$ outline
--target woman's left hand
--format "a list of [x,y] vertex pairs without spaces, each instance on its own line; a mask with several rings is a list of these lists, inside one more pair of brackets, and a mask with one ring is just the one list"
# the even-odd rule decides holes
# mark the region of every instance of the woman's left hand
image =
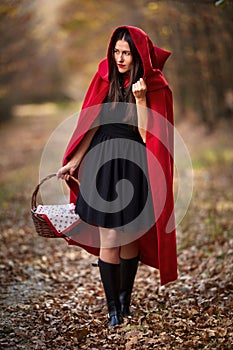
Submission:
[[146,98],[147,86],[145,82],[141,77],[136,83],[132,85],[132,91],[134,96],[136,100],[136,102],[138,102],[142,100],[145,100]]

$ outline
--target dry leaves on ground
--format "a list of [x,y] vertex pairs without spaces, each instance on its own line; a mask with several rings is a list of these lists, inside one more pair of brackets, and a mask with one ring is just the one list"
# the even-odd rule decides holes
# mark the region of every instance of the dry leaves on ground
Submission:
[[[232,349],[233,337],[233,289],[232,272],[233,268],[232,205],[232,172],[228,167],[220,169],[195,170],[195,187],[189,211],[177,231],[179,272],[179,280],[164,287],[159,287],[159,276],[157,271],[141,264],[136,279],[132,301],[133,318],[125,319],[124,324],[113,329],[108,327],[107,310],[98,268],[92,266],[96,258],[75,247],[67,246],[63,239],[45,239],[36,235],[30,216],[29,202],[35,183],[33,165],[12,173],[1,186],[0,238],[1,242],[0,261],[0,347],[7,350],[24,349],[56,350],[71,349],[109,350],[176,349]],[[36,122],[45,125],[35,118],[33,128]],[[14,133],[19,133],[19,124]],[[21,158],[20,165],[25,161]],[[24,138],[19,140],[23,144]]]
[[[47,239],[39,237],[35,234],[27,209],[22,205],[29,198],[21,193],[12,205],[15,212],[12,216],[12,208],[5,208],[1,223],[1,261],[0,266],[1,288],[1,312],[0,345],[6,349],[120,349],[200,349],[230,349],[233,339],[232,315],[233,299],[232,266],[233,239],[230,234],[232,227],[230,208],[222,206],[221,202],[228,203],[228,192],[224,196],[221,188],[217,187],[218,178],[202,179],[207,174],[195,174],[201,190],[195,193],[190,210],[178,232],[179,262],[179,280],[165,287],[159,287],[158,272],[151,268],[141,265],[137,275],[132,302],[133,318],[125,320],[124,324],[114,329],[108,327],[105,301],[98,270],[90,264],[97,259],[74,247],[68,247],[62,239]],[[213,184],[216,191],[211,192]]]

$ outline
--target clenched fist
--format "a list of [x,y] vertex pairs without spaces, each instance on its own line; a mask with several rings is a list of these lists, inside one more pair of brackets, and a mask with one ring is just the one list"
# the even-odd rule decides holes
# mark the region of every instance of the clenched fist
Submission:
[[132,91],[134,96],[136,100],[136,102],[142,100],[146,99],[147,86],[145,82],[141,77],[136,83],[132,85]]

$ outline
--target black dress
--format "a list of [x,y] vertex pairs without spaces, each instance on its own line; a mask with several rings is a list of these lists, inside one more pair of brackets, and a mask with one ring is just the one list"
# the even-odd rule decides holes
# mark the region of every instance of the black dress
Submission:
[[139,133],[137,126],[130,125],[125,121],[125,117],[129,108],[134,108],[134,113],[136,113],[136,105],[124,103],[118,103],[114,106],[110,103],[104,103],[100,115],[100,125],[94,136],[87,152],[80,166],[79,175],[81,184],[76,204],[76,211],[82,220],[92,225],[115,229],[124,232],[145,232],[154,224],[154,214],[147,167],[146,148]]

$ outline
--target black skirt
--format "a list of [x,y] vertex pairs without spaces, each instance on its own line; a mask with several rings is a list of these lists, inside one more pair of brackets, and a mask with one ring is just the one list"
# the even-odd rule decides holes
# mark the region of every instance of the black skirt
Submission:
[[91,225],[114,229],[124,232],[145,232],[154,224],[154,213],[147,166],[146,148],[142,140],[137,128],[124,123],[112,123],[100,126],[93,138],[87,153],[80,166],[79,177],[81,183],[76,204],[76,213],[78,213],[81,219]]

